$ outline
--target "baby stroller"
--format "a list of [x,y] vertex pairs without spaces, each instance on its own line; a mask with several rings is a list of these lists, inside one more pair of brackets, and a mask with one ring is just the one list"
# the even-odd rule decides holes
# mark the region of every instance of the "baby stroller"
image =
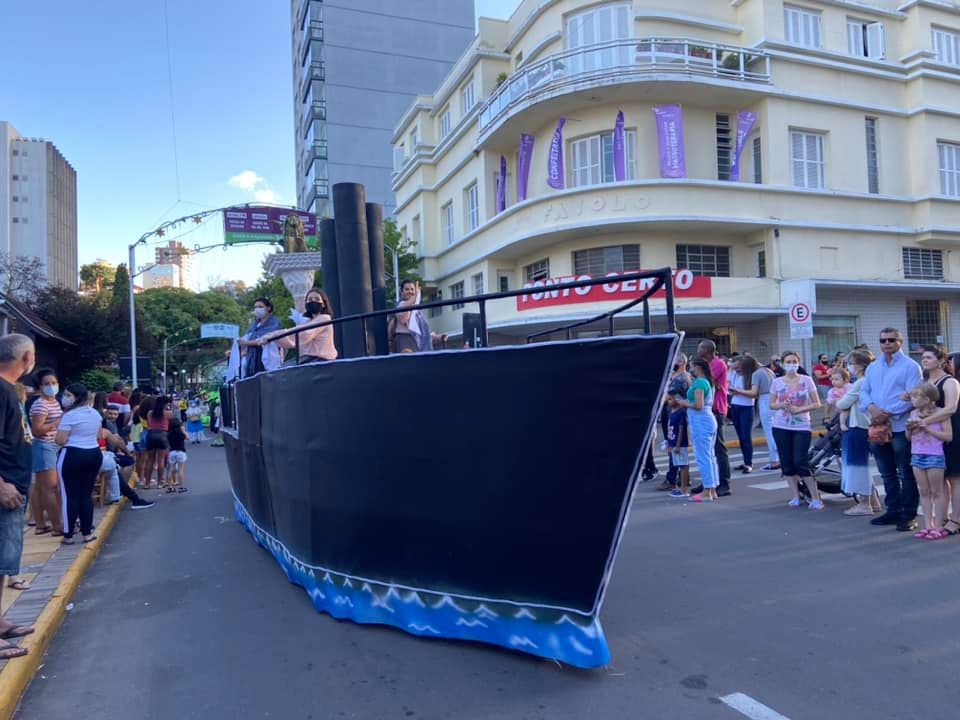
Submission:
[[[841,433],[839,415],[835,415],[831,420],[825,422],[826,434],[815,441],[809,452],[808,458],[809,464],[820,491],[829,494],[841,494]],[[801,483],[800,489],[805,497],[809,494],[805,485]]]

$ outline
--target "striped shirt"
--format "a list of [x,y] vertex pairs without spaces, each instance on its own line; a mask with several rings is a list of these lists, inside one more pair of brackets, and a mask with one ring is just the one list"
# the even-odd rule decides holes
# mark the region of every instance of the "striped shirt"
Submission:
[[[59,403],[56,399],[50,399],[42,397],[34,401],[30,409],[30,414],[31,422],[36,418],[42,419],[46,417],[45,422],[55,421],[60,419],[63,415],[63,411]],[[36,437],[42,441],[52,443],[55,441],[56,429],[53,429],[45,435]]]

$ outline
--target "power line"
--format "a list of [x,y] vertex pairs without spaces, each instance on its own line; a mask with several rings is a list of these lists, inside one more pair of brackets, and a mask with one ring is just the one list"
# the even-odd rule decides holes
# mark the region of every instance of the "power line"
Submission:
[[180,187],[180,180],[177,137],[173,89],[172,62],[169,30],[168,7],[168,1],[164,0],[163,4],[168,74],[168,84],[172,134],[173,138],[173,149],[175,165],[176,193],[178,204],[180,201],[181,194]]

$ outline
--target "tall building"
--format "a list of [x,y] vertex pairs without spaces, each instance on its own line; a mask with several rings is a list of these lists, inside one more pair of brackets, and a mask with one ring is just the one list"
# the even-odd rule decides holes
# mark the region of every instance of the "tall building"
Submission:
[[[398,161],[394,179],[399,227],[420,245],[428,296],[458,297],[526,286],[546,286],[560,278],[605,276],[641,268],[674,268],[679,318],[689,348],[708,337],[727,352],[749,350],[760,357],[797,347],[809,358],[867,342],[876,351],[879,329],[891,324],[905,331],[911,353],[927,342],[960,347],[960,77],[960,7],[956,3],[834,0],[704,2],[700,0],[564,1],[523,0],[508,21],[481,21],[478,39],[432,95],[417,99],[393,134]],[[612,281],[585,294],[545,291],[522,302],[494,302],[486,308],[492,334],[501,342],[524,342],[527,335],[569,320],[585,319],[625,303],[637,290]],[[813,339],[792,339],[789,308],[804,302],[813,313]],[[438,332],[458,333],[466,308],[445,311],[431,322]],[[622,155],[615,154],[614,132],[619,111],[624,112]],[[496,196],[502,157],[506,162],[506,193],[501,204]],[[530,167],[525,197],[518,197],[520,166]],[[618,328],[641,327],[641,316],[618,318]],[[598,334],[604,328],[595,324],[576,332]],[[663,315],[663,300],[655,299],[652,312]],[[416,136],[417,153],[404,145]],[[463,98],[480,99],[474,111]]]
[[[177,241],[171,240],[166,245],[156,248],[155,253],[156,267],[167,266],[173,266],[177,267],[176,281],[172,286],[190,290],[195,292],[197,288],[195,275],[193,251]],[[168,272],[163,277],[172,277]]]
[[348,4],[328,5],[319,0],[292,0],[292,47],[298,207],[327,217],[332,213],[331,187],[338,182],[359,182],[366,186],[367,201],[382,203],[388,215],[393,213],[394,199],[390,180],[393,127],[418,94],[434,88],[474,37],[474,0],[355,0]]
[[179,288],[183,287],[181,274],[179,266],[172,264],[157,264],[150,267],[142,273],[143,290],[147,290],[161,288]]
[[52,284],[76,290],[78,286],[77,222],[77,173],[52,142],[40,139],[22,138],[9,122],[0,121],[0,250],[14,256],[36,256],[44,263],[47,281]]

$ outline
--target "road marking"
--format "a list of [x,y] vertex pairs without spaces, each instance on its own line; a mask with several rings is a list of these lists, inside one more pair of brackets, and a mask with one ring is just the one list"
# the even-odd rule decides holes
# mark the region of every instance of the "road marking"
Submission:
[[790,485],[785,481],[781,480],[781,481],[772,482],[756,484],[750,484],[749,487],[769,491],[787,489]]
[[724,704],[752,720],[788,720],[790,719],[765,705],[742,693],[735,693],[719,698]]

